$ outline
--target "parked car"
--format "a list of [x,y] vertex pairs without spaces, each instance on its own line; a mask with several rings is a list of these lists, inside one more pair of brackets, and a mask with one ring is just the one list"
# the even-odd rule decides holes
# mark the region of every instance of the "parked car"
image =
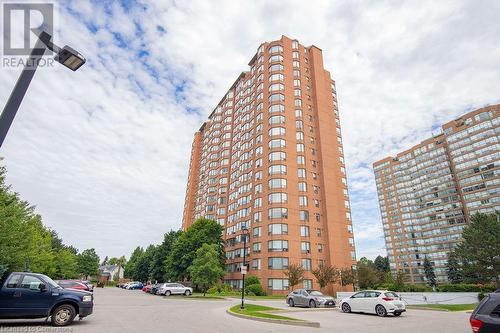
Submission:
[[60,286],[65,289],[74,289],[87,291],[91,291],[89,287],[84,283],[80,281],[76,280],[56,280],[55,282]]
[[158,288],[163,284],[161,283],[157,283],[153,285],[152,286],[150,292],[151,294],[156,295],[157,293]]
[[92,281],[85,280],[81,281],[81,282],[87,285],[89,289],[89,291],[93,292],[94,287],[92,283],[90,282]]
[[473,333],[493,333],[500,332],[500,294],[497,290],[495,293],[491,293],[485,296],[477,306],[473,312],[470,317],[470,323]]
[[185,287],[184,285],[177,283],[163,283],[159,288],[156,294],[168,296],[172,295],[177,294],[188,296],[192,295],[193,289],[189,287]]
[[142,289],[142,291],[149,293],[152,287],[152,285],[150,284],[146,284],[148,285],[144,285]]
[[334,307],[335,303],[333,297],[324,295],[321,291],[316,290],[302,289],[296,289],[287,295],[286,302],[290,307],[299,306],[307,306],[312,308],[317,307]]
[[143,284],[140,282],[131,282],[129,283],[128,283],[125,289],[132,290],[137,289],[141,290],[143,288]]
[[354,294],[350,297],[343,299],[340,303],[341,310],[346,313],[353,312],[374,313],[384,318],[388,313],[392,313],[395,316],[399,316],[406,311],[406,308],[400,297],[394,292],[390,291],[367,290],[365,291],[361,291]]
[[93,296],[90,292],[73,289],[64,289],[47,276],[41,274],[22,272],[14,272],[2,279],[0,278],[0,319],[16,319],[51,318],[52,325],[57,326],[65,326],[70,324],[78,314],[80,320],[93,313]]

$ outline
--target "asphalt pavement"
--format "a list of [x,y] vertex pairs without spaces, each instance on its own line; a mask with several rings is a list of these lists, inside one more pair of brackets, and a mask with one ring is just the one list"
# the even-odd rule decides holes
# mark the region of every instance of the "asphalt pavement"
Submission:
[[[225,312],[229,307],[239,303],[238,299],[222,300],[203,300],[179,296],[163,297],[147,294],[137,290],[126,290],[109,287],[95,290],[95,300],[94,313],[81,321],[75,320],[74,324],[64,329],[52,327],[41,320],[31,321],[9,320],[0,320],[0,332],[61,332],[90,333],[101,332],[105,333],[192,332],[214,333],[281,332],[291,333],[298,332],[347,332],[352,333],[391,332],[414,333],[428,332],[451,333],[471,333],[468,319],[470,314],[437,311],[417,310],[410,310],[399,317],[388,316],[384,318],[366,314],[345,314],[336,309],[324,310],[294,308],[292,313],[283,314],[306,320],[320,322],[321,328],[299,327],[254,321],[230,316]],[[284,301],[268,300],[251,302],[276,307],[287,308]]]

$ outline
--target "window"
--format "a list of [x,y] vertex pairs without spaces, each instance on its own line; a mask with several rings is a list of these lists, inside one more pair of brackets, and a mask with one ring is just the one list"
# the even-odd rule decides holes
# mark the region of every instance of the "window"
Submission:
[[323,244],[317,244],[317,249],[319,253],[322,253],[323,251]]
[[297,169],[297,174],[299,178],[305,178],[306,176],[306,170],[302,168],[298,168],[300,169]]
[[297,120],[296,123],[296,129],[302,129],[303,127],[303,122],[301,120]]
[[303,113],[302,114],[302,110],[298,109],[296,110],[295,111],[295,116],[298,118],[302,117]]
[[269,63],[276,62],[283,62],[283,56],[281,55],[274,55],[269,58]]
[[269,69],[270,72],[277,71],[283,71],[284,69],[283,65],[281,64],[274,64],[270,66]]
[[289,288],[289,283],[288,279],[275,279],[271,278],[269,279],[268,280],[268,289],[275,290],[288,290]]
[[269,48],[269,52],[270,54],[274,53],[278,53],[283,52],[283,47],[280,45],[274,45]]
[[284,127],[274,127],[269,130],[269,136],[280,136],[285,135],[286,132]]
[[299,206],[307,206],[308,204],[307,196],[299,196]]
[[309,237],[310,233],[309,235],[309,227],[307,226],[301,226],[300,229],[300,235],[303,237]]
[[287,212],[287,208],[270,208],[268,211],[268,218],[271,219],[276,219],[287,218],[288,216]]
[[257,243],[253,243],[253,252],[257,253],[261,252],[261,243],[259,242]]
[[310,243],[308,242],[301,242],[301,252],[306,253],[310,253]]
[[296,140],[301,141],[305,140],[304,139],[304,133],[302,132],[296,132]]
[[276,81],[284,81],[284,75],[282,74],[271,74],[269,78],[269,82]]
[[287,184],[286,179],[276,178],[278,179],[273,179],[269,180],[268,184],[270,189],[282,188],[286,188]]
[[286,174],[286,165],[279,164],[277,165],[271,165],[268,170],[269,171],[269,175],[280,174]]
[[273,104],[275,105],[271,105],[268,110],[270,114],[271,113],[276,113],[280,112],[280,113],[285,111],[285,109],[284,105],[278,104]]
[[253,259],[252,261],[251,268],[254,270],[260,270],[261,268],[261,259]]
[[305,151],[305,147],[304,144],[299,143],[299,144],[296,145],[297,151],[298,152],[303,152]]
[[301,99],[295,99],[294,105],[297,107],[301,107],[302,106],[302,102]]
[[281,91],[285,89],[283,88],[285,88],[283,84],[279,83],[276,83],[269,86],[269,93],[271,93],[275,91]]
[[271,116],[269,119],[269,123],[270,125],[275,124],[284,124],[285,122],[285,117],[280,115],[281,116]]
[[274,258],[270,257],[272,258],[268,258],[268,268],[271,269],[287,269],[288,267],[288,258]]
[[43,284],[43,282],[38,278],[34,276],[26,275],[23,278],[23,279],[20,286],[18,286],[18,288],[29,289],[33,286],[38,289],[40,284]]
[[299,57],[299,52],[297,51],[293,51],[292,54],[292,58],[294,59],[298,59]]
[[300,182],[299,181],[298,186],[299,191],[303,192],[307,191],[307,184],[304,182]]
[[300,212],[299,210],[299,217],[300,221],[307,221],[305,222],[309,221],[309,212],[305,210],[301,210]]
[[273,252],[287,252],[288,250],[288,241],[286,240],[270,240],[272,241],[268,241],[268,251]]
[[311,259],[302,259],[301,261],[301,265],[303,269],[307,271],[311,270]]
[[276,93],[269,96],[269,102],[271,103],[276,102],[280,102],[284,101],[285,98],[283,94],[277,93]]
[[274,139],[269,141],[269,147],[270,149],[277,148],[284,148],[285,146],[285,140],[283,139]]
[[284,152],[271,152],[270,154],[269,152],[268,158],[270,162],[275,161],[285,161],[286,159],[286,153]]
[[260,237],[261,235],[261,229],[263,228],[259,227],[254,227],[253,230],[253,236],[256,237]]
[[16,288],[20,281],[21,275],[19,274],[12,274],[12,275],[6,283],[5,286],[7,288]]
[[310,279],[306,279],[304,280],[303,281],[303,288],[307,290],[313,289],[312,280]]
[[268,229],[268,235],[287,235],[288,233],[288,225],[286,224],[281,223],[279,224],[269,224]]
[[270,193],[268,197],[268,202],[271,203],[286,203],[287,201],[287,194],[285,193]]
[[299,48],[299,44],[298,41],[294,41],[296,40],[292,41],[292,49],[297,49]]

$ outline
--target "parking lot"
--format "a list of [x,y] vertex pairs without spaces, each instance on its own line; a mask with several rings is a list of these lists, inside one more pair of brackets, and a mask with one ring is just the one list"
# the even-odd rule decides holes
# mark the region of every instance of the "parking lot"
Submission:
[[[321,328],[299,327],[260,322],[232,317],[225,312],[227,308],[238,303],[238,299],[228,300],[203,300],[179,296],[163,297],[146,294],[138,290],[126,290],[115,288],[96,289],[94,313],[81,321],[76,320],[73,325],[63,329],[57,327],[57,332],[93,333],[98,332],[114,333],[133,332],[208,332],[288,332],[356,332],[369,333],[386,331],[411,333],[415,332],[471,333],[468,321],[469,313],[452,313],[437,311],[411,310],[399,317],[392,316],[381,318],[374,315],[354,314],[344,314],[337,310],[294,309],[287,315],[301,319],[320,322]],[[31,321],[0,320],[0,332],[41,331],[50,332],[52,328],[43,324],[43,320]],[[286,307],[283,301],[267,301],[251,302],[276,307]]]

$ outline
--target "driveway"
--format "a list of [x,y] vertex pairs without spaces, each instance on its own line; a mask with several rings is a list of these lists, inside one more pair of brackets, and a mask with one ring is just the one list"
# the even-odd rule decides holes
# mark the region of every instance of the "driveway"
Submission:
[[[366,333],[388,331],[411,333],[429,332],[450,333],[471,333],[468,321],[469,314],[419,310],[411,310],[398,318],[394,317],[379,318],[373,315],[345,314],[335,310],[319,310],[294,308],[290,316],[302,319],[321,322],[321,328],[298,327],[260,322],[233,317],[226,313],[227,308],[240,302],[236,299],[226,300],[201,300],[183,297],[162,297],[146,294],[141,291],[115,288],[98,288],[95,292],[94,314],[81,321],[77,321],[71,326],[58,332],[90,333],[99,332],[113,333],[184,332],[222,333],[271,332],[296,333],[303,332],[355,332]],[[43,320],[32,321],[0,320],[0,332],[29,331],[51,331],[51,327],[43,324]],[[284,302],[272,300],[273,301],[248,301],[270,306],[286,308]]]

